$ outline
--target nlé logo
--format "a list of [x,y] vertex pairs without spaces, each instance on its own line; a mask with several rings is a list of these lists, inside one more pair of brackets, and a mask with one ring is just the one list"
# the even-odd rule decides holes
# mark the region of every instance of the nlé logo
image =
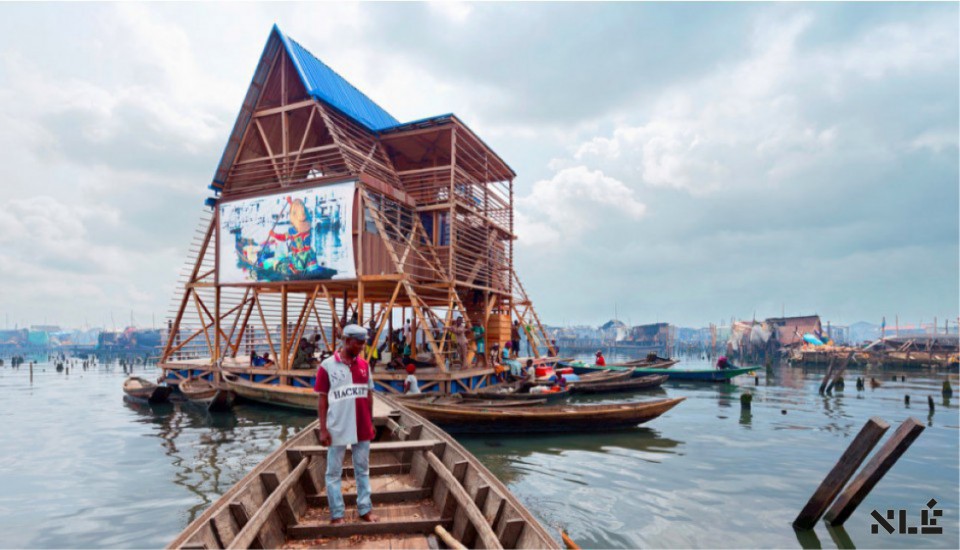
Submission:
[[[907,525],[907,511],[902,509],[898,510],[887,509],[885,517],[876,510],[871,511],[871,515],[876,521],[871,527],[871,534],[878,534],[881,527],[889,534],[896,532],[900,534],[918,534],[918,527]],[[927,509],[921,510],[921,526],[919,530],[919,534],[942,534],[942,527],[937,525],[937,518],[942,517],[943,511],[935,508],[937,502],[934,498],[926,503]],[[897,528],[892,523],[896,518]]]

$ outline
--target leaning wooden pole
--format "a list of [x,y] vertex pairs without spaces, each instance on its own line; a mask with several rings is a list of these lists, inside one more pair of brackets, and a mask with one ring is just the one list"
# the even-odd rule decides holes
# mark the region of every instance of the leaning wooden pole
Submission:
[[888,423],[877,417],[872,417],[864,426],[841,456],[838,461],[816,489],[806,505],[793,522],[794,529],[810,529],[814,527],[844,486],[856,472],[865,459],[890,427]]
[[840,496],[827,513],[826,520],[833,525],[842,525],[852,514],[873,488],[906,451],[925,428],[921,422],[911,416],[900,425],[891,438],[880,448],[876,454]]

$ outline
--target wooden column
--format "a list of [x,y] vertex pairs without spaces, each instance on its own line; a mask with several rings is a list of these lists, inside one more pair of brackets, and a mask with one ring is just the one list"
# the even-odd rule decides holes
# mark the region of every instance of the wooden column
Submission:
[[287,285],[281,285],[281,356],[278,360],[278,365],[280,369],[285,370],[288,368],[288,349],[287,320]]
[[220,324],[221,318],[221,289],[218,284],[215,288],[215,307],[214,309],[215,313],[214,324],[215,322],[214,331],[215,341],[213,361],[215,365],[221,356],[221,328]]
[[826,520],[833,525],[841,525],[845,522],[874,487],[905,452],[925,428],[921,422],[911,416],[900,425],[893,435],[877,452],[858,475],[843,492],[826,514]]
[[844,486],[854,474],[872,450],[889,428],[889,424],[877,417],[872,417],[864,426],[841,456],[839,460],[823,480],[793,523],[794,529],[809,529],[813,528]]

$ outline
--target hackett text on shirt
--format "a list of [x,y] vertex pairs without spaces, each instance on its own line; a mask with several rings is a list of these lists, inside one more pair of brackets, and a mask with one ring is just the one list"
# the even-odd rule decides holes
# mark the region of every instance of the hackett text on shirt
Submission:
[[338,402],[347,399],[351,399],[366,398],[368,395],[368,385],[353,384],[331,389],[329,399],[334,402]]

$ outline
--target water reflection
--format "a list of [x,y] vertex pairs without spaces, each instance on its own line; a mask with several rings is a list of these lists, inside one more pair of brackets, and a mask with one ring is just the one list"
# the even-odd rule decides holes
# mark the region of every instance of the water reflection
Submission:
[[832,540],[839,550],[855,550],[856,547],[845,528],[841,525],[837,526],[826,524],[826,529]]

